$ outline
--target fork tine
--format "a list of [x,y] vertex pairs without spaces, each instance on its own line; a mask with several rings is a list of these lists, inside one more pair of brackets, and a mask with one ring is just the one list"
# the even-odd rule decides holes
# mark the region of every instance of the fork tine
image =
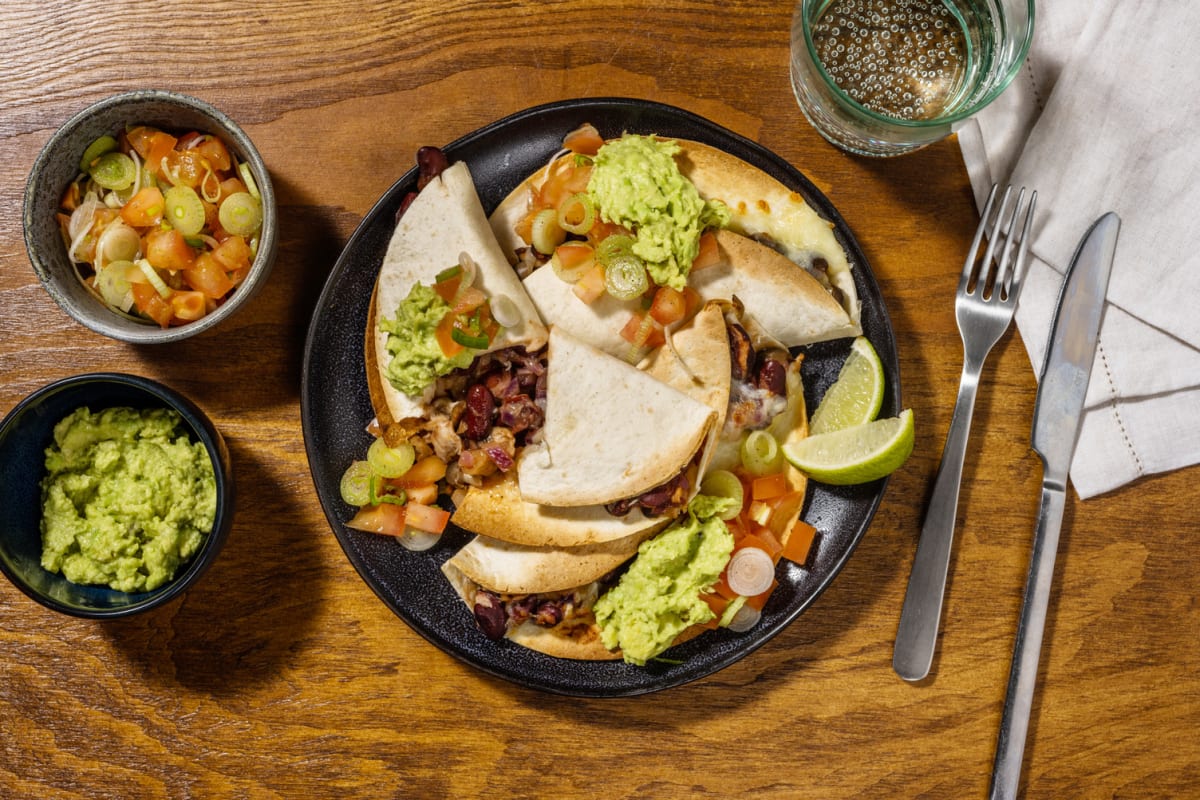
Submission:
[[1037,199],[1037,193],[1035,189],[1031,195],[1029,205],[1026,212],[1023,228],[1020,237],[1016,263],[1014,267],[1007,292],[1008,296],[1018,296],[1026,271],[1026,263],[1031,245],[1031,230]]
[[959,292],[965,291],[969,285],[978,263],[978,256],[980,244],[984,235],[998,190],[999,184],[993,184],[981,215],[981,221],[977,228],[966,258],[960,279]]
[[1026,190],[1023,186],[1019,192],[1006,227],[999,227],[1003,220],[997,219],[998,230],[995,235],[1001,240],[999,244],[1000,252],[998,268],[995,275],[993,292],[999,299],[1005,299],[1009,296],[1010,276],[1009,265],[1011,255],[1016,248],[1014,240],[1016,235],[1017,219],[1020,213]]
[[992,274],[996,246],[998,238],[1002,235],[1002,229],[1004,217],[1007,212],[1012,191],[1012,185],[1006,187],[1000,206],[993,221],[988,226],[987,234],[988,244],[980,264],[979,276],[976,282],[976,287],[981,295],[986,291],[989,283],[988,278]]

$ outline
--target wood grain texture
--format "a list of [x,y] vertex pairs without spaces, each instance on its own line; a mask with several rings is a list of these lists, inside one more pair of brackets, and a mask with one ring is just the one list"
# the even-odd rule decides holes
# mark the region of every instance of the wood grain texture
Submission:
[[[951,298],[977,218],[957,145],[947,141],[902,159],[870,162],[835,151],[807,127],[790,94],[787,75],[788,4],[757,2],[319,2],[164,4],[83,1],[0,4],[6,51],[0,58],[0,413],[51,379],[98,369],[120,369],[161,379],[209,410],[230,443],[240,498],[235,528],[218,563],[184,599],[135,619],[101,624],[55,615],[0,581],[0,796],[7,798],[577,797],[970,798],[986,792],[1038,498],[1040,464],[1027,443],[1036,382],[1016,333],[1001,341],[984,372],[959,511],[960,526],[934,675],[918,686],[905,684],[890,671],[892,643],[923,509],[949,422],[962,358]],[[808,174],[849,220],[882,288],[899,341],[904,399],[919,422],[915,453],[893,480],[874,524],[836,582],[795,624],[750,657],[697,683],[638,699],[587,701],[545,695],[484,676],[428,644],[382,606],[344,557],[318,504],[308,470],[298,414],[305,330],[325,278],[358,221],[425,143],[444,143],[518,109],[564,98],[620,95],[674,103],[764,144]],[[144,87],[178,89],[211,101],[243,124],[269,164],[282,207],[281,250],[269,287],[225,327],[176,345],[141,349],[105,339],[71,322],[40,287],[26,258],[19,219],[25,176],[52,129],[86,104],[118,91]],[[1023,782],[1029,798],[1172,798],[1200,796],[1200,568],[1195,560],[1199,470],[1189,468],[1085,502],[1068,502]]]

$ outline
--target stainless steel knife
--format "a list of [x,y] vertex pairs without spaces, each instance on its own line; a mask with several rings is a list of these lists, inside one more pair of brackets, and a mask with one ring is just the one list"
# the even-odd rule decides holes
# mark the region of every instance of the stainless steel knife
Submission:
[[1043,487],[1029,570],[998,739],[990,796],[992,800],[1015,798],[1019,782],[1064,507],[1069,469],[1076,445],[1120,223],[1119,217],[1111,212],[1099,218],[1083,237],[1065,276],[1039,382],[1033,421],[1032,445],[1043,461]]

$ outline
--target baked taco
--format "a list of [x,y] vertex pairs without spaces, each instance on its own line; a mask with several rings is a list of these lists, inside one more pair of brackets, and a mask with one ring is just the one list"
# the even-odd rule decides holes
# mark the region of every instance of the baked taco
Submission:
[[[766,173],[707,144],[627,134],[604,144],[597,136],[580,151],[565,153],[524,181],[493,211],[490,221],[501,245],[525,277],[526,288],[546,323],[564,326],[577,336],[609,353],[634,359],[661,342],[661,328],[678,320],[669,314],[645,313],[638,303],[659,302],[662,287],[695,294],[699,301],[740,297],[747,311],[774,337],[789,347],[858,334],[860,307],[849,262],[832,229],[802,198]],[[644,263],[648,279],[626,280],[630,260]],[[590,246],[595,264],[585,260]]]

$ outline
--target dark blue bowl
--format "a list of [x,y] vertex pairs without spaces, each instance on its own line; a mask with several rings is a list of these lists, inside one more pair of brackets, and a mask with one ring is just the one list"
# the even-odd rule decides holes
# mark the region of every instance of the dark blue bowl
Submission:
[[[162,605],[182,593],[199,579],[217,556],[231,528],[234,515],[234,487],[228,451],[221,436],[207,416],[190,400],[157,382],[141,377],[115,373],[93,373],[66,378],[45,386],[19,403],[0,424],[0,570],[23,592],[46,607],[77,617],[104,618],[127,616]],[[202,442],[214,465],[217,493],[215,524],[198,552],[176,572],[175,578],[150,592],[126,593],[103,586],[80,585],[41,568],[41,481],[45,474],[45,449],[52,443],[54,425],[82,405],[95,412],[108,407],[127,406],[135,408],[170,407],[179,413],[196,441]]]

